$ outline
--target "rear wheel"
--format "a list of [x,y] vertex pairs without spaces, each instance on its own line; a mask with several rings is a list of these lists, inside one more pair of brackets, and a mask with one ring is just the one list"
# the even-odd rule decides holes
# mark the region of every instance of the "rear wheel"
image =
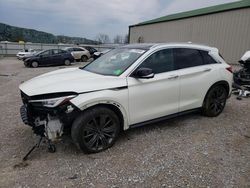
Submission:
[[88,57],[84,55],[81,57],[81,61],[84,62],[86,62],[88,59]]
[[112,146],[117,138],[120,131],[120,122],[118,116],[111,110],[107,108],[103,107],[96,107],[86,111],[77,118],[73,123],[71,132],[72,138],[75,143],[83,152],[88,153],[96,153],[104,150]]
[[219,115],[223,110],[225,106],[227,97],[227,91],[223,85],[216,85],[209,90],[207,94],[202,108],[203,114],[210,117],[214,117]]
[[31,65],[33,68],[37,68],[38,66],[38,62],[37,61],[33,61],[31,64]]
[[66,59],[65,58],[64,63],[67,67],[68,66],[71,64],[70,60]]

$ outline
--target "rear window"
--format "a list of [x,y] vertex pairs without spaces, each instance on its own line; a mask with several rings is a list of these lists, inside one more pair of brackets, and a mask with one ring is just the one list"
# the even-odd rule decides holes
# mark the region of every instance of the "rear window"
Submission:
[[177,48],[173,50],[175,51],[174,52],[175,64],[176,69],[180,69],[192,67],[203,65],[203,59],[201,54],[199,50],[194,49],[182,48]]
[[213,64],[218,63],[210,56],[208,51],[200,51],[202,55],[204,63],[205,64]]
[[74,51],[85,51],[83,49],[79,48],[74,48]]

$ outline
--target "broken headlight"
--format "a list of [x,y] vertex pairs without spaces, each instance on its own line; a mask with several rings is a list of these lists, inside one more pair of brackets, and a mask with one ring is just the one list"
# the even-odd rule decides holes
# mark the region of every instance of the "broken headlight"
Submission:
[[28,101],[31,103],[36,103],[42,105],[42,106],[51,108],[56,107],[67,102],[72,99],[76,97],[78,95],[69,95],[71,96],[66,96],[54,98],[49,99],[33,100]]

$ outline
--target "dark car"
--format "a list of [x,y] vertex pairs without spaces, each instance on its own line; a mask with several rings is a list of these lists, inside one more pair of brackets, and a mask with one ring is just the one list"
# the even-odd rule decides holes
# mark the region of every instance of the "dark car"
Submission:
[[89,51],[89,52],[91,56],[92,57],[95,52],[96,52],[98,51],[94,48],[89,46],[85,46],[84,48]]
[[107,53],[112,50],[110,49],[106,49],[106,50],[99,52],[95,52],[92,56],[94,60]]
[[59,65],[70,65],[74,60],[73,56],[68,52],[60,49],[52,49],[48,50],[45,50],[35,54],[35,55],[28,58],[24,60],[24,65],[27,67],[36,67],[40,66]]

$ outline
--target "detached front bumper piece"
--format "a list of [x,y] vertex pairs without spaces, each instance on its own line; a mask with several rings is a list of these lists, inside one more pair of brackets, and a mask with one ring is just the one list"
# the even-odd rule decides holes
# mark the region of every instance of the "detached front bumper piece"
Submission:
[[29,121],[27,111],[27,109],[25,105],[22,105],[20,109],[20,112],[21,118],[24,124],[29,125]]

